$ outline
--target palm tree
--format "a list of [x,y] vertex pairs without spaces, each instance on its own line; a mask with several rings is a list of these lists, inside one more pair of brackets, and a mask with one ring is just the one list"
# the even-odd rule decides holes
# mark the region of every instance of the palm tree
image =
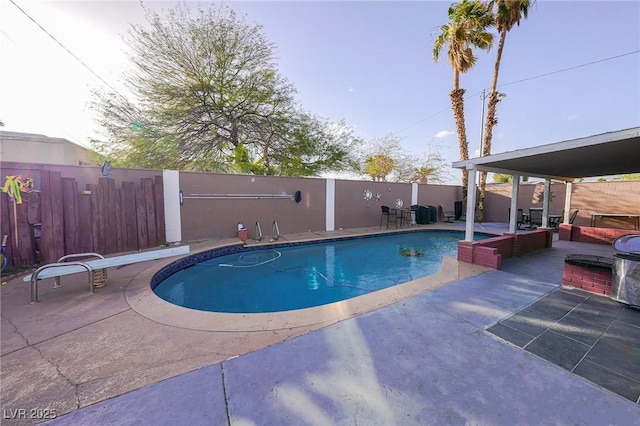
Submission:
[[365,173],[371,177],[373,181],[386,182],[386,176],[390,174],[394,170],[396,163],[393,158],[385,154],[379,153],[381,154],[375,154],[366,158],[364,169]]
[[[518,26],[522,17],[527,18],[529,10],[533,5],[536,0],[492,0],[489,4],[491,11],[496,6],[495,17],[495,25],[500,35],[499,43],[497,50],[491,89],[489,97],[486,120],[485,122],[484,137],[482,143],[482,156],[490,155],[491,151],[492,129],[497,123],[496,112],[496,106],[500,99],[500,95],[497,91],[497,84],[502,54],[507,33],[517,24]],[[485,190],[487,173],[482,171],[480,181],[480,196],[478,207],[480,220],[482,220],[483,214],[483,203],[485,195]]]
[[[434,62],[438,60],[439,54],[444,46],[448,46],[448,58],[453,71],[453,88],[450,94],[460,149],[460,159],[465,160],[469,158],[464,113],[464,97],[465,89],[459,88],[459,75],[465,73],[475,65],[476,58],[473,54],[472,47],[488,50],[493,45],[493,35],[486,30],[493,25],[493,15],[489,6],[478,0],[462,0],[462,2],[452,4],[448,10],[449,23],[441,26],[439,35],[436,37],[433,49]],[[466,204],[468,177],[468,170],[462,170],[463,203]]]

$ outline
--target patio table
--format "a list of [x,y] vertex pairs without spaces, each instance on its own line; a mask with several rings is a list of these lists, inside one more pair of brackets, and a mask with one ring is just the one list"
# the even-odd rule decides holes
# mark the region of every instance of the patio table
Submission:
[[397,219],[400,220],[400,227],[404,226],[405,223],[408,223],[408,227],[412,225],[412,215],[411,208],[403,207],[402,208],[398,208],[392,209],[396,211]]
[[621,219],[627,218],[632,220],[634,224],[634,230],[640,230],[640,214],[618,213],[611,213],[591,212],[591,221],[590,226],[595,227],[599,218],[602,223],[602,219],[607,218]]

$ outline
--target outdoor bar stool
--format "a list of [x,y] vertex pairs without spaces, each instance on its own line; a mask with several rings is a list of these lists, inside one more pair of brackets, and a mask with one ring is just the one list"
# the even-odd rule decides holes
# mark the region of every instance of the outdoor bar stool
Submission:
[[394,223],[397,229],[397,222],[398,218],[397,213],[395,209],[391,209],[387,206],[381,206],[382,214],[381,212],[380,228],[381,228],[383,221],[383,220],[386,215],[387,220],[386,225],[387,230],[390,222]]

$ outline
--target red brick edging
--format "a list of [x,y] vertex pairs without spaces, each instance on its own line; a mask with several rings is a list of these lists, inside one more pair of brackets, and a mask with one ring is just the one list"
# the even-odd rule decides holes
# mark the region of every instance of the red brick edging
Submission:
[[500,269],[502,260],[508,258],[521,255],[525,253],[545,248],[552,247],[553,233],[553,228],[539,228],[533,231],[516,234],[506,234],[474,242],[464,241],[458,241],[458,261],[479,265],[496,269]]
[[612,287],[612,271],[601,267],[590,267],[574,265],[565,263],[563,273],[562,285],[572,287],[599,294],[610,295]]

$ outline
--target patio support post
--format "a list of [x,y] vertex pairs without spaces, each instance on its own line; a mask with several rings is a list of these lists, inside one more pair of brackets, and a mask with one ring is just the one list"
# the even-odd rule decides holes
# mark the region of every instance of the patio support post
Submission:
[[509,226],[509,233],[515,233],[517,225],[517,209],[519,194],[519,187],[520,175],[512,175],[512,189],[510,209]]
[[551,196],[551,181],[547,178],[544,182],[544,191],[543,204],[542,223],[542,227],[544,228],[548,227],[549,204]]
[[571,213],[570,208],[571,210],[571,200],[572,186],[572,182],[566,182],[565,193],[564,212],[564,216],[562,220],[564,224],[568,224],[570,217]]
[[467,198],[466,214],[466,218],[465,241],[473,241],[474,234],[475,216],[476,193],[476,189],[477,175],[478,173],[476,169],[469,169],[468,177]]

